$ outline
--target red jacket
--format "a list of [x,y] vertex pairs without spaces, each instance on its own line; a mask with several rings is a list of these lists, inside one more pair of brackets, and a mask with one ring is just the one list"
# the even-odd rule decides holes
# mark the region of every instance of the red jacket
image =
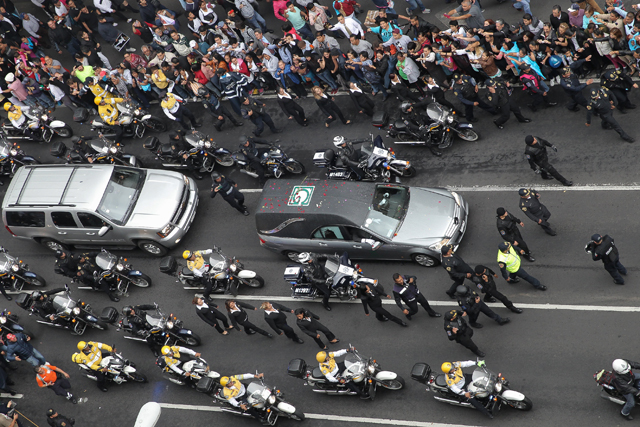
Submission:
[[209,79],[205,76],[201,70],[200,70],[193,72],[194,74],[195,80],[199,83],[203,85],[206,85],[209,81]]
[[336,10],[340,11],[342,6],[343,13],[344,11],[345,16],[349,16],[354,13],[354,9],[356,5],[356,1],[352,0],[344,0],[340,1],[334,1],[333,6]]

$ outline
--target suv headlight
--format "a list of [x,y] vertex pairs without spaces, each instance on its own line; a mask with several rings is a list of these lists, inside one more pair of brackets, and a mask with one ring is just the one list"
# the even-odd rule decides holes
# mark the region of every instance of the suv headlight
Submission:
[[75,316],[76,314],[76,316],[80,314],[81,310],[79,307],[75,307],[72,311]]
[[462,199],[459,194],[455,192],[451,192],[451,193],[454,198],[454,199],[458,205],[462,207]]
[[166,324],[167,328],[169,329],[173,329],[174,325],[174,322],[172,321],[168,321]]
[[446,238],[444,239],[443,239],[439,242],[433,244],[428,247],[430,249],[434,251],[440,251],[442,247],[443,246],[449,243],[450,239],[451,238]]
[[157,232],[157,235],[163,238],[167,237],[175,228],[176,227],[172,224],[167,224],[161,231]]
[[20,268],[21,267],[17,264],[14,264],[11,266],[11,270],[15,272],[18,272]]
[[267,402],[271,405],[273,405],[276,401],[276,396],[272,394],[272,395],[268,397]]

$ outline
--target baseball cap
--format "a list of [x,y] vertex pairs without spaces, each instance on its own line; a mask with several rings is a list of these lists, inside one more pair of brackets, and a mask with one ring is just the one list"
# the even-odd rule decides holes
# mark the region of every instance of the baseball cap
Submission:
[[56,413],[56,412],[53,408],[49,408],[46,413],[48,417],[50,417]]
[[511,245],[507,242],[503,242],[498,245],[499,250],[504,251],[504,250],[508,250]]
[[452,248],[452,246],[450,245],[443,245],[441,249],[441,253],[444,255],[448,253]]
[[594,234],[591,236],[591,240],[595,242],[597,242],[601,240],[602,238],[603,237],[599,234]]
[[527,135],[525,138],[525,142],[527,145],[531,145],[533,143],[534,139],[532,135]]
[[225,23],[224,21],[219,21],[217,25],[220,28],[224,27]]
[[396,28],[397,29],[393,29],[392,33],[395,34],[400,34],[400,30]]
[[528,196],[530,194],[530,190],[525,188],[520,188],[518,192],[520,196]]
[[578,11],[580,7],[579,6],[577,3],[573,3],[568,9],[568,11],[573,12]]
[[491,79],[487,79],[485,82],[485,85],[488,87],[492,87],[496,85],[496,84],[495,80]]
[[6,335],[6,336],[8,340],[12,340],[16,338],[16,336],[14,334],[10,333]]

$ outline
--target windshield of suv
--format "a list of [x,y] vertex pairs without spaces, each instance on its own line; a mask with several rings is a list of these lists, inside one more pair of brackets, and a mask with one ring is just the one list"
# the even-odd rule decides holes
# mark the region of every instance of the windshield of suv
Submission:
[[408,209],[410,196],[409,188],[405,187],[389,185],[378,185],[375,190],[369,212],[364,223],[364,227],[379,235],[392,239],[396,231],[406,215]]
[[97,211],[118,225],[124,225],[133,209],[140,193],[147,173],[143,170],[115,167]]

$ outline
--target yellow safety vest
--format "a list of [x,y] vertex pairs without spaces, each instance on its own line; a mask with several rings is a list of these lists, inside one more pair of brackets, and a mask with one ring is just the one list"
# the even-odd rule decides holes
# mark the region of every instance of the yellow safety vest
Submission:
[[446,376],[446,382],[449,387],[459,382],[464,379],[464,375],[462,369],[454,363],[455,369],[453,372],[449,372]]
[[102,360],[102,355],[101,348],[109,352],[112,352],[112,347],[101,343],[90,342],[87,344],[91,345],[91,349],[89,354],[85,354],[84,352],[77,353],[77,355],[75,359],[76,363],[81,363],[86,365],[93,370],[97,370],[100,368],[100,364]]
[[104,88],[98,84],[94,84],[96,85],[90,85],[89,88],[95,97],[110,98],[114,98],[115,96]]
[[11,121],[16,123],[19,127],[20,126],[24,123],[25,119],[22,112],[20,107],[18,106],[14,106],[15,110],[16,111],[8,111],[8,117]]
[[110,125],[114,125],[115,121],[117,121],[118,115],[119,113],[117,109],[114,105],[107,104],[105,105],[98,105],[98,111],[100,116],[104,122]]
[[235,398],[240,392],[242,387],[240,382],[235,376],[229,377],[229,383],[223,389],[223,395],[225,399]]
[[519,256],[513,247],[514,246],[510,246],[508,255],[499,250],[497,258],[498,263],[503,263],[505,266],[507,271],[511,273],[517,272],[520,268],[521,260]]
[[323,374],[326,375],[332,373],[336,368],[336,362],[332,354],[333,353],[329,353],[329,359],[319,365],[320,368]]
[[197,251],[198,252],[194,252],[195,257],[196,257],[194,261],[188,260],[187,263],[187,267],[191,270],[200,270],[203,266],[205,264],[205,260],[203,256]]
[[166,100],[163,99],[161,103],[161,107],[170,110],[172,110],[177,102],[178,102],[174,95],[170,93],[169,93]]

